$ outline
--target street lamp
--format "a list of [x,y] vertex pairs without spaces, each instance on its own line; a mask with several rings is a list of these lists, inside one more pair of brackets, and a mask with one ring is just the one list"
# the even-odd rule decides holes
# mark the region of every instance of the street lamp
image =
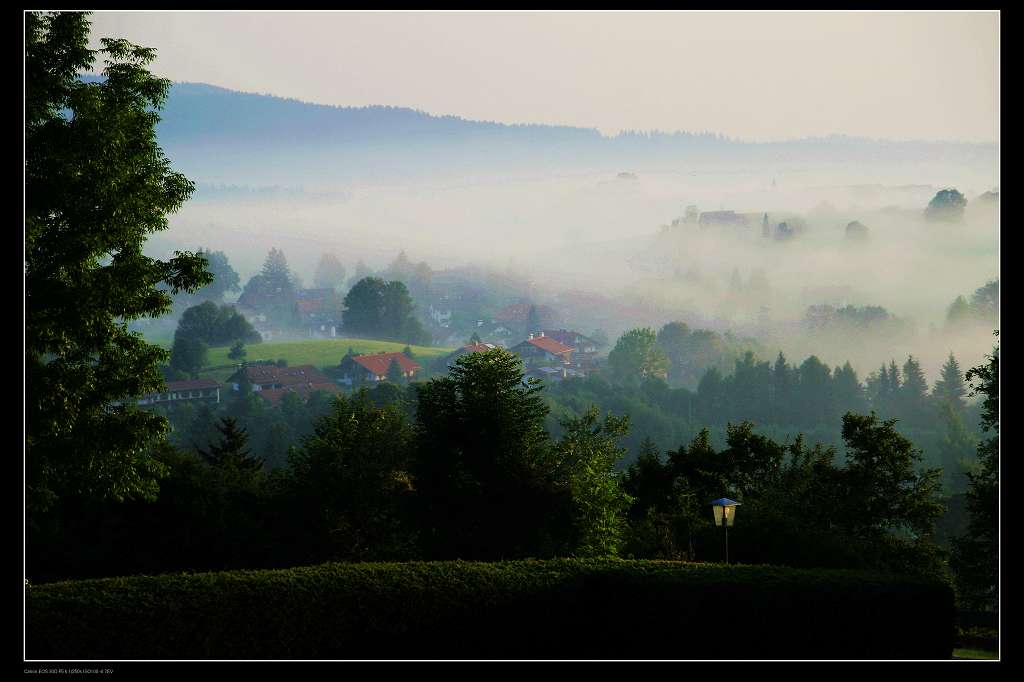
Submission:
[[733,525],[735,518],[735,507],[742,504],[727,498],[721,498],[712,502],[715,521],[717,526],[723,526],[725,529],[725,560],[728,565],[728,527]]

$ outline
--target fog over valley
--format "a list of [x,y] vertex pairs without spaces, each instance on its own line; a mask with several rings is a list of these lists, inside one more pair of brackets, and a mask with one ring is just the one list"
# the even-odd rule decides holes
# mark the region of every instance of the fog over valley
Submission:
[[[599,326],[613,337],[638,324],[658,328],[672,320],[758,340],[761,359],[771,360],[780,349],[792,360],[815,354],[832,366],[849,360],[862,377],[890,359],[913,354],[933,378],[950,351],[972,364],[986,352],[991,329],[946,329],[948,307],[998,277],[998,170],[995,145],[928,142],[895,142],[839,137],[755,145],[712,135],[625,134],[612,138],[581,128],[486,124],[392,108],[343,109],[180,83],[174,87],[158,130],[169,160],[198,185],[193,199],[171,218],[171,229],[154,237],[147,248],[156,255],[201,247],[226,252],[244,281],[258,271],[269,248],[282,248],[295,272],[309,281],[322,253],[335,253],[351,273],[359,261],[379,272],[402,251],[436,271],[472,267],[521,278],[534,300],[558,308],[566,324]],[[902,322],[899,333],[824,336],[807,331],[809,306],[879,306]],[[968,199],[961,223],[927,221],[924,210],[940,189],[956,188]],[[558,303],[565,291],[600,294],[622,309],[602,315]],[[852,235],[846,227],[855,222],[867,229]]]

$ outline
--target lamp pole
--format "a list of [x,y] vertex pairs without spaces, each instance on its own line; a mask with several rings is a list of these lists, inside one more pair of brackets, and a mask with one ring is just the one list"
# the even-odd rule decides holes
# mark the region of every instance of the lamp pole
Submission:
[[727,564],[729,563],[728,542],[728,523],[726,520],[723,524],[725,531],[725,563]]

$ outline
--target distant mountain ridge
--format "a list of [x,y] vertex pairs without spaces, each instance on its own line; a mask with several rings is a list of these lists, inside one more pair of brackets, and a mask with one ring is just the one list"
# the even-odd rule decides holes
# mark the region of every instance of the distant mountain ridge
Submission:
[[[459,173],[543,170],[617,172],[627,168],[668,167],[697,163],[839,163],[916,161],[995,164],[996,144],[875,140],[837,135],[777,142],[748,142],[710,133],[625,132],[608,138],[595,129],[556,125],[514,124],[469,120],[454,116],[437,116],[409,108],[386,106],[346,107],[310,103],[270,95],[245,93],[203,83],[173,83],[157,128],[161,145],[185,172],[211,183],[272,185],[318,181],[326,183]],[[84,76],[83,80],[98,81],[98,76]]]

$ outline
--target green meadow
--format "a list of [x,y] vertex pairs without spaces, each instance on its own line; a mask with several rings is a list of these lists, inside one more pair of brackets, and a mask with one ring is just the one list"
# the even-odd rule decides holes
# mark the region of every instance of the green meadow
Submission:
[[[266,342],[246,345],[246,360],[250,362],[261,360],[286,360],[289,366],[311,364],[319,368],[337,366],[350,348],[361,354],[388,352],[401,352],[407,344],[380,340],[348,338],[336,338],[273,342]],[[229,358],[230,346],[209,348],[207,367],[216,369],[208,369],[201,372],[200,377],[223,381],[234,372],[235,361]],[[450,353],[455,349],[422,346],[409,346],[417,360],[430,360]],[[171,341],[162,339],[155,342],[169,350]],[[222,368],[230,364],[232,368]]]

